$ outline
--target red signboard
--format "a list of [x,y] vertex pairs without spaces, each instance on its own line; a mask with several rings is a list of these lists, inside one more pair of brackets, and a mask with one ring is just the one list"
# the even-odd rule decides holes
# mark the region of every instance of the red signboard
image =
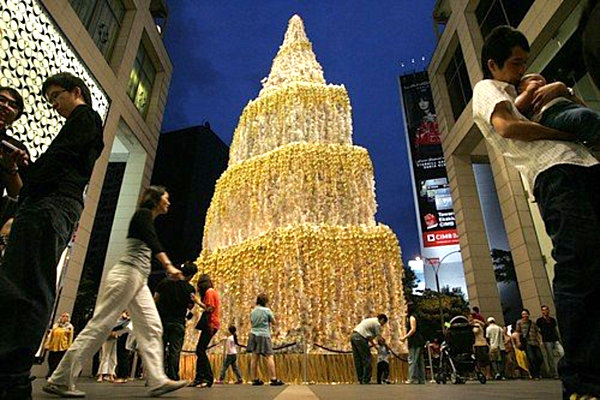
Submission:
[[451,229],[447,230],[443,230],[428,232],[423,233],[423,241],[424,247],[430,247],[450,245],[455,245],[459,244],[459,238],[456,229]]

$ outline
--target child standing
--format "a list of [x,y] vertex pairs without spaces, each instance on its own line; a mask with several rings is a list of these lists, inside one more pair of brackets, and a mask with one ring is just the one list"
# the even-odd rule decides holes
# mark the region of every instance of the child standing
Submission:
[[388,384],[391,382],[388,380],[390,371],[389,364],[390,350],[385,342],[378,343],[377,349],[378,351],[377,376],[377,384]]
[[242,384],[243,382],[240,370],[237,364],[237,352],[238,354],[237,346],[239,346],[236,333],[236,327],[232,325],[228,329],[230,334],[227,338],[224,344],[224,355],[223,364],[219,378],[216,384],[222,384],[226,374],[228,367],[231,366],[235,374],[237,379],[236,384]]

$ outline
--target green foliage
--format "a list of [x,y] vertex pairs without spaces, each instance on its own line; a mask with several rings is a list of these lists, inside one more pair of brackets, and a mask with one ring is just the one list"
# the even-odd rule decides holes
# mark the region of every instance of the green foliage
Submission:
[[460,288],[455,288],[443,287],[440,295],[435,291],[427,289],[424,291],[422,296],[413,296],[412,299],[414,306],[414,314],[420,326],[421,333],[426,340],[431,340],[435,338],[441,339],[440,302],[444,318],[444,322],[448,322],[454,317],[458,315],[466,315],[469,311],[468,305]]
[[413,270],[409,267],[405,265],[403,268],[404,270],[404,274],[402,280],[404,296],[408,298],[413,295],[413,289],[417,287],[417,280],[416,275]]
[[449,288],[448,286],[441,288],[441,295],[435,291],[427,289],[420,295],[414,294],[413,289],[417,287],[415,271],[405,265],[403,283],[404,291],[407,301],[413,304],[413,312],[418,322],[422,334],[426,341],[435,338],[441,339],[440,304],[440,297],[445,322],[458,315],[467,315],[469,311],[468,304],[465,299],[464,294],[460,288]]
[[494,248],[490,251],[494,269],[496,281],[506,283],[516,282],[517,280],[514,263],[511,252],[509,251]]

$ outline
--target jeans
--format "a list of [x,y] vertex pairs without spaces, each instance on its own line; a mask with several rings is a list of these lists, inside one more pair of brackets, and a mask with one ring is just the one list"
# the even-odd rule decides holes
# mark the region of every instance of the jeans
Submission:
[[597,301],[600,296],[600,191],[598,187],[600,180],[600,166],[584,167],[569,165],[557,165],[539,174],[535,182],[534,192],[547,232],[553,244],[552,256],[556,261],[553,285],[557,319],[565,354],[558,364],[558,370],[566,390],[581,393],[600,393],[600,317],[600,309],[597,305]]
[[48,326],[55,298],[57,264],[71,237],[75,225],[82,211],[82,204],[73,198],[54,195],[39,199],[27,199],[22,203],[13,223],[2,265],[0,270],[0,314],[9,322],[0,331],[0,382],[3,375],[22,375],[28,377],[36,351]]
[[179,380],[179,373],[180,355],[183,344],[185,332],[185,324],[181,322],[173,322],[163,322],[163,341],[165,348],[165,367],[167,376],[173,380]]
[[79,334],[50,378],[55,383],[73,387],[84,361],[90,359],[103,344],[121,313],[126,309],[130,312],[133,329],[138,345],[138,350],[141,354],[144,362],[144,369],[150,387],[163,385],[168,379],[164,371],[163,360],[162,325],[152,295],[146,283],[148,275],[143,273],[137,268],[130,265],[117,263],[108,273],[103,291],[100,293],[98,303],[93,317]]
[[540,347],[536,345],[528,344],[526,346],[526,353],[529,364],[529,368],[532,378],[539,378],[540,376],[541,366],[543,362],[543,356]]
[[227,369],[231,366],[236,376],[237,381],[241,381],[242,377],[241,372],[237,364],[237,354],[227,354],[223,361],[223,363],[219,378],[219,381],[223,381],[225,377]]
[[380,384],[385,383],[388,381],[389,375],[389,362],[383,361],[379,361],[377,364],[377,383]]
[[409,347],[408,362],[408,375],[410,383],[414,383],[425,384],[425,372],[423,352],[423,347],[419,346]]
[[368,384],[371,379],[372,369],[371,362],[371,354],[368,341],[364,337],[354,331],[351,336],[351,343],[354,362],[358,380],[360,384]]
[[577,140],[589,144],[595,144],[600,138],[600,113],[596,111],[576,103],[565,101],[553,105],[543,112],[540,123],[545,126],[562,131],[572,133],[576,135]]
[[505,375],[506,354],[506,350],[500,350],[499,348],[490,349],[490,356],[492,371],[496,377],[504,377]]
[[196,363],[196,371],[194,380],[195,384],[206,383],[210,386],[212,386],[214,379],[213,372],[206,351],[212,338],[216,332],[216,329],[210,328],[202,331],[196,347],[196,354],[197,358]]
[[[562,346],[559,341],[554,342],[543,342],[546,353],[546,357],[548,366],[548,371],[551,376],[557,376],[556,364],[560,358],[564,357],[564,351]],[[558,358],[555,358],[555,351],[558,355]]]

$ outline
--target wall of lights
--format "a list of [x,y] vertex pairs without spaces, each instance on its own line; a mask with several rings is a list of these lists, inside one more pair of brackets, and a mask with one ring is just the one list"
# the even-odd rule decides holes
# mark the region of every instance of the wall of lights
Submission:
[[0,0],[0,86],[13,86],[22,94],[25,104],[25,114],[8,129],[9,134],[22,141],[28,146],[33,161],[45,151],[62,126],[64,120],[49,105],[40,93],[42,84],[46,78],[59,72],[70,72],[84,80],[90,89],[95,110],[105,119],[109,109],[109,99],[42,5],[38,0]]

